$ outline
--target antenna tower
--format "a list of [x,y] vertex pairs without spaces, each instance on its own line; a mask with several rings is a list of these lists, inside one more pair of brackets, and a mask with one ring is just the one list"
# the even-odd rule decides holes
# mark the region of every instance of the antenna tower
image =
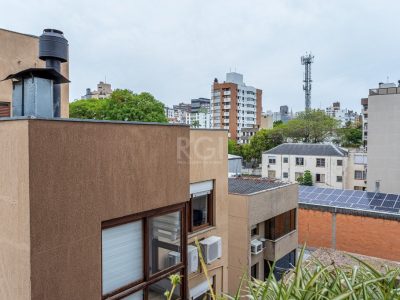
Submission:
[[314,57],[311,53],[309,54],[305,53],[307,54],[303,56],[301,56],[301,64],[305,66],[305,70],[303,82],[303,89],[305,92],[305,110],[307,111],[311,109],[311,87],[312,83],[311,70],[311,65],[314,61]]

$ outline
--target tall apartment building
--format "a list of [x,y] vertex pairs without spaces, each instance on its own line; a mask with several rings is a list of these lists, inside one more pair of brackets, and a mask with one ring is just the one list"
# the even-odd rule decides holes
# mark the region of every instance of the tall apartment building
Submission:
[[[2,81],[11,74],[15,74],[25,69],[32,68],[40,68],[45,67],[46,63],[44,60],[39,59],[39,37],[34,35],[19,33],[0,28],[0,103],[0,117],[8,117],[12,115],[12,104],[13,82],[10,80]],[[61,117],[69,117],[69,85],[61,85]],[[61,74],[68,79],[69,73],[69,64],[67,62],[61,64]]]
[[86,94],[80,98],[84,99],[101,99],[108,98],[112,93],[112,88],[110,83],[106,83],[102,81],[100,81],[97,85],[97,90],[93,90],[93,91],[89,88],[86,89]]
[[393,83],[381,83],[378,88],[369,90],[369,95],[365,105],[368,109],[367,114],[368,116],[367,131],[368,145],[367,153],[368,155],[368,191],[379,191],[385,193],[400,193],[400,187],[398,183],[400,176],[400,159],[398,159],[400,151],[400,87]]
[[297,221],[298,191],[298,185],[265,179],[229,178],[229,266],[229,289],[232,296],[235,292],[244,273],[256,279],[265,280],[269,275],[271,267],[275,261],[274,275],[279,279],[282,273],[293,267],[296,262],[296,250],[298,246]]
[[197,113],[203,111],[209,111],[210,109],[210,99],[206,98],[197,98],[191,100],[191,113]]
[[221,128],[229,130],[229,137],[232,139],[240,142],[240,138],[242,135],[242,129],[247,128],[258,128],[261,124],[262,100],[262,90],[246,85],[243,80],[243,75],[235,72],[226,73],[226,80],[220,84],[215,78],[212,88],[211,108],[212,120],[212,124],[214,128]]

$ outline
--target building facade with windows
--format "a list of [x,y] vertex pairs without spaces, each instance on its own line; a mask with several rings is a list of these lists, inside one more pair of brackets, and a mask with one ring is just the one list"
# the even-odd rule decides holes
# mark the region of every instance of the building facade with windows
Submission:
[[393,83],[380,83],[378,88],[369,90],[369,96],[366,102],[368,119],[364,133],[364,139],[369,141],[367,150],[368,156],[368,185],[367,190],[371,192],[380,191],[386,193],[400,193],[400,187],[398,183],[398,178],[400,178],[400,161],[398,157],[400,150],[400,121],[398,117],[400,113],[400,87]]
[[[182,275],[182,284],[174,292],[173,299],[196,299],[208,291],[204,277],[199,270],[197,249],[193,245],[195,237],[199,239],[213,279],[213,288],[218,292],[227,292],[228,209],[227,204],[227,134],[223,131],[190,131],[187,126],[123,122],[62,120],[58,119],[22,118],[0,121],[0,151],[8,155],[0,157],[0,225],[0,263],[6,275],[0,281],[0,299],[164,299],[164,292],[171,287],[167,276],[174,274]],[[140,138],[141,144],[132,142]],[[216,156],[210,157],[210,151]]]
[[243,75],[235,72],[226,73],[226,79],[223,83],[219,83],[215,78],[212,88],[211,106],[212,126],[215,128],[229,129],[229,137],[234,140],[240,142],[240,138],[243,128],[259,128],[261,124],[262,100],[262,90],[246,85],[243,80]]
[[347,109],[348,108],[342,109],[340,103],[341,102],[333,102],[331,106],[326,108],[325,113],[329,116],[339,121],[341,126],[343,127],[349,122],[353,123],[358,122],[359,115],[357,112]]
[[229,224],[230,228],[229,235],[229,288],[231,295],[235,294],[242,278],[245,273],[255,279],[265,280],[270,272],[270,267],[275,262],[274,276],[279,279],[282,273],[295,265],[296,261],[296,250],[298,246],[297,219],[298,195],[298,185],[265,179],[229,178]]
[[[0,117],[8,117],[12,116],[12,101],[13,85],[11,80],[1,81],[11,74],[14,74],[28,68],[40,68],[45,67],[45,61],[39,59],[39,37],[37,36],[15,32],[0,28],[0,54]],[[65,84],[61,86],[61,117],[69,117],[69,85]],[[67,78],[69,77],[69,63],[67,62],[61,64],[61,74]]]
[[264,152],[262,156],[262,177],[267,177],[273,179],[278,179],[287,182],[294,182],[308,170],[311,172],[314,186],[344,188],[347,175],[348,151],[342,148],[329,144],[285,143]]
[[93,90],[93,91],[89,88],[86,89],[86,94],[80,98],[84,99],[102,99],[110,97],[110,96],[112,93],[112,88],[110,83],[105,83],[107,82],[100,81],[97,85],[97,90]]

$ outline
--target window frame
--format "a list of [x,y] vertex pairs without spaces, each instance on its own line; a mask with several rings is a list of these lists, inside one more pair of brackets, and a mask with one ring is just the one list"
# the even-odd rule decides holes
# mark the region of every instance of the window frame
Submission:
[[[343,176],[336,176],[336,182],[341,182],[339,183],[343,182]],[[339,179],[340,177],[340,181]]]
[[[295,157],[295,165],[298,166],[304,166],[304,157]],[[301,165],[299,162],[298,164],[299,160],[301,160]]]
[[[327,181],[325,181],[326,179],[325,174],[321,173],[316,173],[315,176],[315,182],[318,183],[324,183]],[[322,181],[321,182],[321,177],[322,175],[324,180]],[[319,177],[319,180],[316,179]]]
[[[278,239],[296,230],[297,230],[297,209],[295,208],[269,219],[265,221],[264,226],[265,226],[264,231],[264,237],[268,240],[276,241]],[[284,230],[280,231],[279,232],[279,228]],[[278,226],[281,225],[281,227]]]
[[193,198],[196,198],[191,193],[190,198],[188,206],[188,211],[187,215],[189,224],[188,225],[188,233],[194,233],[202,230],[206,228],[214,226],[214,192],[215,190],[214,185],[215,183],[213,179],[213,188],[210,193],[207,194],[207,221],[206,223],[199,226],[193,226],[192,222],[193,218],[192,211],[193,206],[192,202]]
[[283,171],[282,176],[284,179],[288,179],[289,177],[289,173],[288,172],[284,172]]
[[288,163],[289,162],[289,158],[287,157],[283,157],[283,163]]
[[325,168],[326,164],[326,162],[325,158],[316,158],[316,167],[323,168]]
[[[148,299],[148,287],[155,283],[156,283],[172,274],[180,273],[182,277],[182,282],[180,288],[181,298],[185,300],[187,293],[187,281],[188,283],[187,264],[187,225],[186,221],[187,205],[186,203],[181,203],[131,215],[108,220],[101,223],[100,238],[101,236],[101,295],[100,299],[111,299],[115,300],[124,298],[142,290],[144,294],[144,299]],[[103,267],[102,263],[103,253],[102,230],[142,220],[143,240],[143,278],[137,281],[128,284],[108,293],[103,295]],[[180,222],[181,229],[180,236],[181,241],[180,246],[181,262],[174,266],[172,266],[152,274],[149,269],[150,264],[149,249],[150,225],[149,219],[155,217],[164,215],[176,212],[180,212],[181,221]]]
[[[366,172],[362,170],[355,170],[354,173],[354,180],[366,180]],[[357,173],[361,173],[361,178],[357,178],[356,174],[359,174]]]
[[[338,159],[337,162],[337,166],[343,166],[343,160],[342,159]],[[340,162],[340,163],[339,164],[339,162]]]

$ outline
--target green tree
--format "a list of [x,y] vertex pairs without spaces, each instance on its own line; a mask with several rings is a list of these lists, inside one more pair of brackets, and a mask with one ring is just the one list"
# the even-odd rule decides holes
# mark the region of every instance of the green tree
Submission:
[[124,89],[126,90],[115,90],[109,98],[103,99],[78,100],[70,103],[70,117],[73,118],[87,119],[110,120],[133,121],[166,123],[167,119],[164,112],[164,105],[153,97],[150,93],[143,92],[145,93],[136,94],[131,91]]
[[350,122],[347,122],[345,127],[337,130],[337,138],[335,141],[339,144],[344,147],[352,147],[356,148],[362,145],[362,125],[360,124],[354,124]]
[[325,112],[321,110],[312,110],[308,111],[299,113],[296,119],[290,120],[285,124],[279,127],[284,129],[284,135],[288,138],[295,142],[320,143],[325,141],[335,133],[339,125],[339,121],[325,114]]
[[283,124],[283,121],[281,120],[277,120],[279,121],[274,121],[273,124],[273,128],[277,127]]
[[299,184],[308,186],[312,186],[313,184],[312,176],[310,171],[308,170],[306,170],[303,175],[301,179],[301,181],[299,181]]
[[255,160],[256,162],[260,162],[262,153],[263,152],[277,146],[281,144],[285,141],[285,138],[281,127],[277,127],[272,129],[262,129],[257,132],[251,139],[248,147],[250,149],[246,149],[248,157]]
[[200,126],[200,122],[198,120],[194,120],[193,122],[192,120],[192,127],[197,128],[201,127]]
[[236,143],[237,142],[231,139],[228,139],[228,154],[230,154],[242,156],[242,147]]

